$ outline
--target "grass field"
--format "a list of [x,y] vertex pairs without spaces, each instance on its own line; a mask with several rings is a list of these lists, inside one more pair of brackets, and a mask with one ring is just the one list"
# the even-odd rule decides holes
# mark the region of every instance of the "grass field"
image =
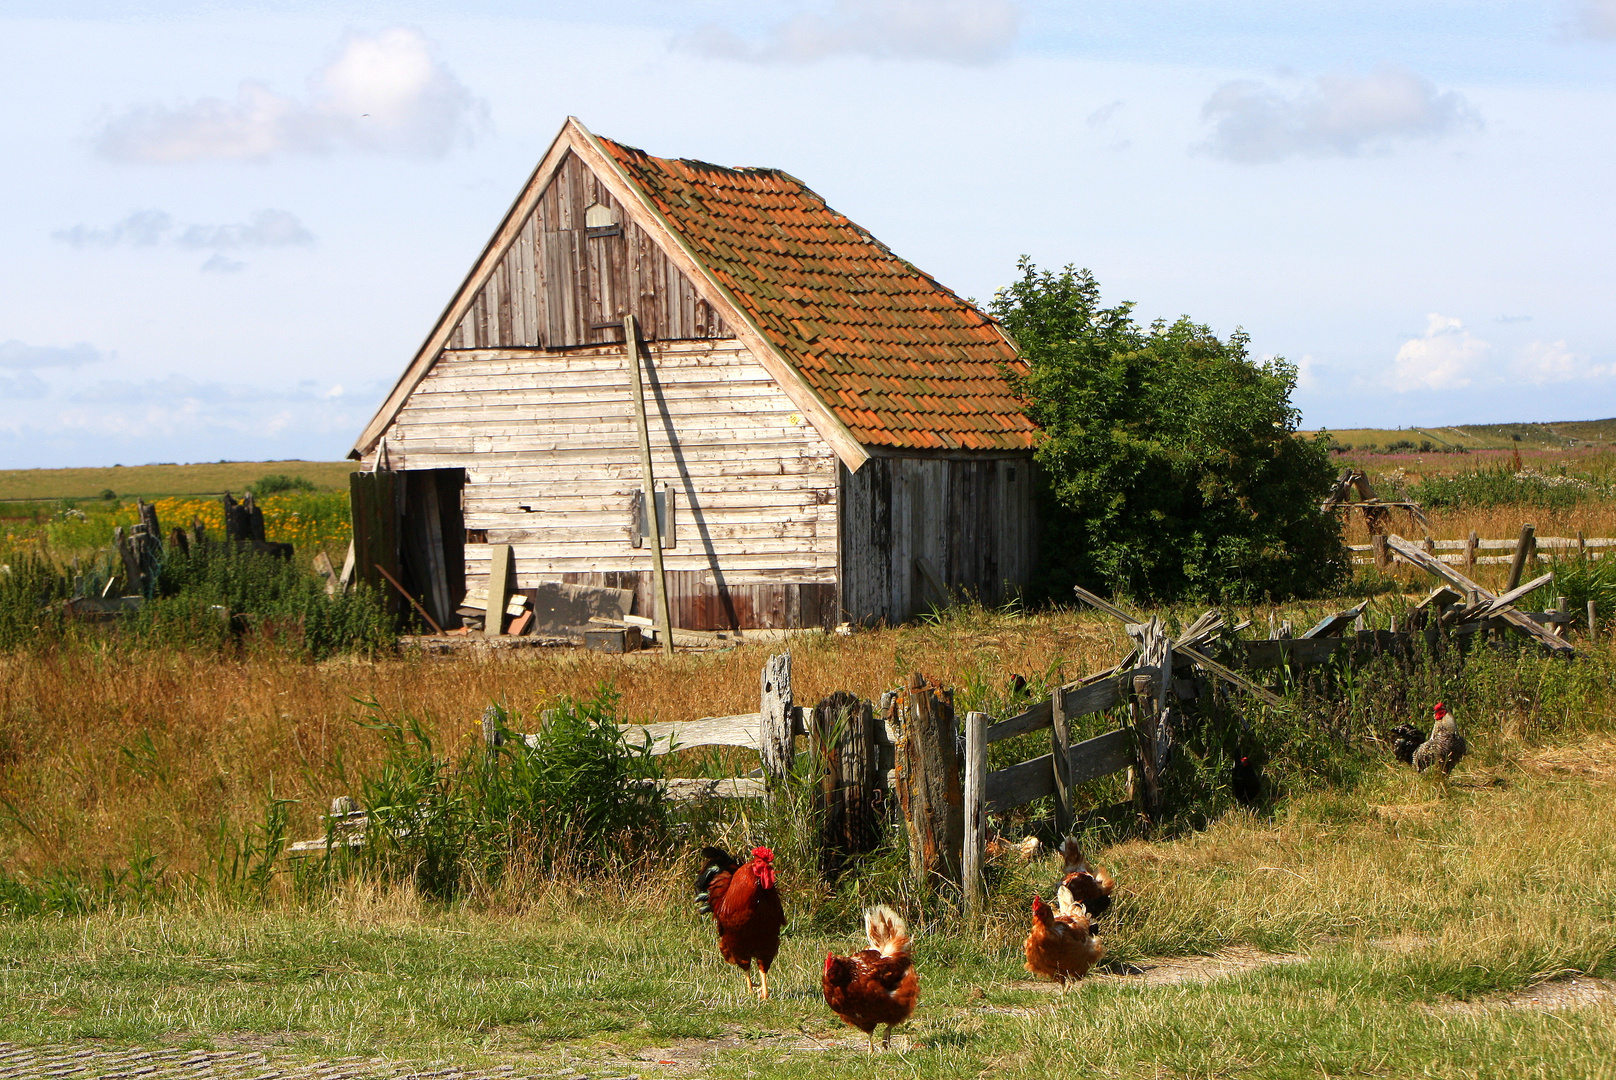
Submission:
[[239,496],[248,486],[265,476],[279,474],[305,478],[319,489],[347,489],[347,476],[357,468],[354,462],[315,462],[295,461],[158,464],[122,467],[0,470],[0,500],[58,501],[99,499],[108,490],[125,499],[219,494],[228,490]]
[[1398,442],[1429,442],[1439,450],[1565,450],[1579,447],[1608,448],[1616,443],[1616,419],[1543,423],[1522,423],[1391,429],[1325,429],[1336,442],[1358,448],[1369,446],[1385,447]]
[[[240,911],[199,905],[134,914],[0,922],[0,1039],[267,1048],[303,1060],[354,1055],[595,1070],[606,1075],[754,1077],[1050,1077],[1610,1077],[1616,1005],[1534,1008],[1566,973],[1612,975],[1616,848],[1610,806],[1616,790],[1616,746],[1606,734],[1583,734],[1547,746],[1490,738],[1448,784],[1386,765],[1353,790],[1300,797],[1268,817],[1232,812],[1203,832],[1165,843],[1129,842],[1098,853],[1121,883],[1105,936],[1113,963],[1062,998],[1021,971],[1019,944],[1027,926],[1020,902],[1004,896],[986,924],[918,927],[921,1005],[892,1052],[869,1059],[862,1036],[840,1025],[819,1000],[817,978],[825,951],[853,947],[852,928],[817,925],[797,898],[806,887],[800,867],[785,869],[789,926],[768,1003],[756,1002],[717,957],[710,930],[688,902],[689,859],[592,884],[539,885],[492,908],[442,910],[401,891],[360,887],[309,908]],[[1167,965],[1158,977],[1125,974],[1157,957],[1216,954],[1234,962]],[[1016,871],[1015,894],[1041,886],[1057,872],[1051,861]]]

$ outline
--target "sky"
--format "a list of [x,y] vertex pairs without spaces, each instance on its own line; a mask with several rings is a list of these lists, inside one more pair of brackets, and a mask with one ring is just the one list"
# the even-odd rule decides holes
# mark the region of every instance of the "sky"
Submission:
[[783,168],[942,283],[985,304],[1028,257],[1039,266],[1089,268],[1108,303],[1131,301],[1141,321],[1187,315],[1224,335],[1243,327],[1254,355],[1296,364],[1302,427],[1413,426],[1616,417],[1616,0],[1235,0],[659,0],[396,2],[7,0],[0,8],[0,136],[9,150],[0,173],[0,468],[342,457],[409,361],[568,114],[598,133],[663,156]]

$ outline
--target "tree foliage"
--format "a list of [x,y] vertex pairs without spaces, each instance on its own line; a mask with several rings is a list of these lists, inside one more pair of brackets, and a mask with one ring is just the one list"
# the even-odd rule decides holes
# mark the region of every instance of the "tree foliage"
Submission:
[[1318,510],[1334,479],[1326,441],[1297,438],[1298,411],[1289,403],[1297,369],[1282,359],[1255,361],[1247,353],[1248,337],[1238,329],[1225,340],[1186,317],[1141,328],[1131,317],[1132,304],[1102,307],[1097,283],[1087,271],[1042,271],[1023,258],[1020,279],[998,293],[991,308],[1017,343],[1030,371],[1013,379],[1029,416],[1044,429],[1036,454],[1043,484],[1041,586],[1058,599],[1074,584],[1156,600],[1197,597],[1222,601],[1313,595],[1341,580],[1350,565],[1336,518]]

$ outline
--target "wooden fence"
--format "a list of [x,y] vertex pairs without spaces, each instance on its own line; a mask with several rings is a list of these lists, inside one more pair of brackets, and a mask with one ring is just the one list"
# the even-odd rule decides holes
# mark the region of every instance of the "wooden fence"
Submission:
[[[1616,547],[1616,538],[1589,538],[1580,533],[1575,538],[1555,537],[1536,537],[1534,526],[1527,524],[1516,539],[1481,539],[1473,529],[1466,540],[1425,540],[1416,542],[1423,550],[1445,563],[1472,568],[1479,565],[1503,565],[1531,559],[1542,553],[1597,558],[1610,554]],[[1386,568],[1394,559],[1383,534],[1375,534],[1369,544],[1350,545],[1355,565],[1375,565]],[[1510,553],[1499,555],[1484,555],[1489,551]]]

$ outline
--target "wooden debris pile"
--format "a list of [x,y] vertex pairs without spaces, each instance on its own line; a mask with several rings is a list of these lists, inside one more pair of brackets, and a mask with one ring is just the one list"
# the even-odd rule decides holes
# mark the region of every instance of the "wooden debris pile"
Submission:
[[1504,592],[1496,595],[1439,558],[1393,533],[1385,538],[1387,547],[1394,555],[1438,578],[1444,585],[1429,595],[1416,609],[1416,620],[1427,630],[1446,631],[1454,635],[1472,635],[1489,631],[1512,630],[1538,643],[1554,655],[1573,657],[1577,652],[1563,637],[1565,626],[1573,620],[1560,601],[1559,610],[1551,612],[1524,612],[1516,608],[1516,602],[1554,580],[1552,571],[1525,583],[1520,582],[1526,563],[1526,545],[1518,548]]

